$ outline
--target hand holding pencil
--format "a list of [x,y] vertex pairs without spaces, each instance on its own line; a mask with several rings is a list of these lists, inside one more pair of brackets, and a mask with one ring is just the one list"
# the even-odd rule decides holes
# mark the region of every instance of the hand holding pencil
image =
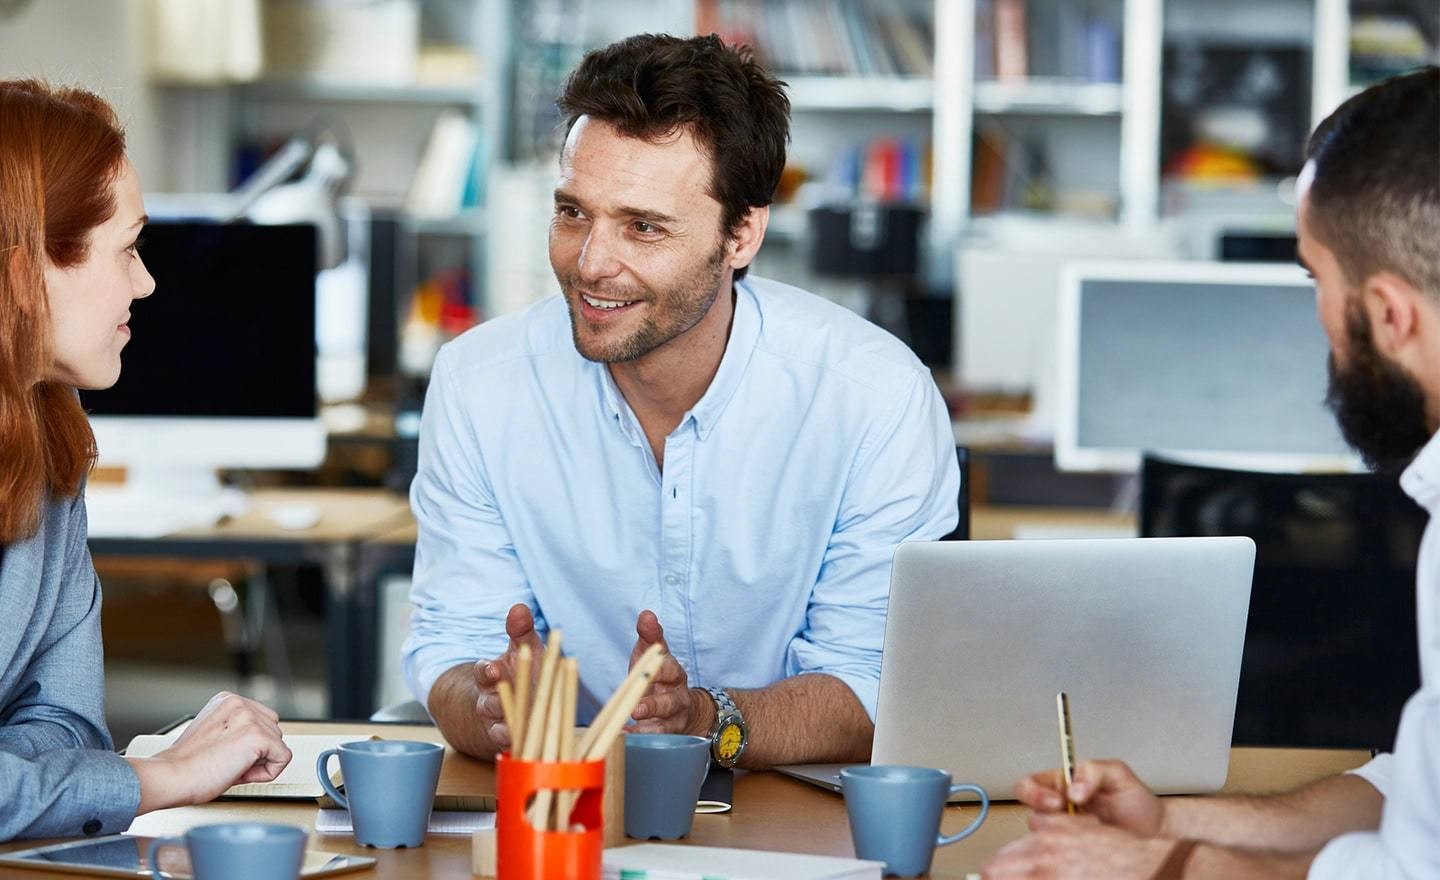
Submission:
[[1163,834],[1165,803],[1150,792],[1125,763],[1113,760],[1086,760],[1076,763],[1067,800],[1059,782],[1063,775],[1062,769],[1049,769],[1028,775],[1017,782],[1015,790],[1017,799],[1034,810],[1037,818],[1067,812],[1067,802],[1072,802],[1103,823],[1127,829],[1148,836]]

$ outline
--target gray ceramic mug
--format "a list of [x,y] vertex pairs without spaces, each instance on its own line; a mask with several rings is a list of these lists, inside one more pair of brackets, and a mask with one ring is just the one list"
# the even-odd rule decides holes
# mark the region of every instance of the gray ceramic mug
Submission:
[[[335,802],[350,812],[356,843],[382,848],[417,847],[424,843],[444,754],[444,746],[435,743],[391,740],[369,740],[342,744],[339,748],[326,750],[317,758],[316,771],[321,785]],[[338,754],[345,792],[339,791],[329,778],[328,767],[330,759]]]
[[690,833],[700,789],[704,781],[710,758],[710,740],[703,737],[672,734],[628,734],[625,740],[625,834],[633,838],[671,840],[685,837]]
[[182,847],[187,850],[194,880],[296,880],[301,870],[308,836],[302,828],[278,824],[239,822],[194,827],[180,837],[158,838],[151,843],[147,855],[153,880],[166,880],[170,875],[160,870],[158,859],[161,850],[167,846]]
[[[857,858],[886,862],[885,874],[910,877],[928,873],[936,847],[954,844],[967,837],[980,827],[988,814],[989,800],[984,788],[967,784],[952,785],[949,773],[938,769],[898,766],[856,766],[841,770],[842,787]],[[944,807],[950,795],[962,791],[971,791],[980,797],[980,815],[959,833],[947,836],[939,835],[939,829]]]

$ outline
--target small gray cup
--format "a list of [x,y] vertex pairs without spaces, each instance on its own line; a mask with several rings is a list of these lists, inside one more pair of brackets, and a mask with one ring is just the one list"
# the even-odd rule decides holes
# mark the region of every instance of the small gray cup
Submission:
[[[912,877],[928,873],[936,846],[946,846],[963,840],[979,828],[988,814],[989,800],[984,788],[968,784],[952,785],[949,773],[937,769],[897,766],[856,766],[841,770],[842,788],[857,858],[886,862],[886,875]],[[980,815],[960,833],[948,836],[938,835],[942,814],[949,795],[967,790],[978,795],[981,803]]]
[[699,793],[707,772],[710,756],[710,741],[704,737],[668,734],[631,734],[626,736],[625,763],[625,834],[633,838],[672,840],[685,837],[690,833]]
[[153,880],[166,880],[170,875],[160,870],[158,858],[161,849],[168,846],[182,847],[187,850],[194,880],[296,880],[301,870],[308,836],[303,829],[288,825],[240,822],[206,825],[193,828],[180,837],[158,838],[151,843],[147,855]]
[[[444,754],[444,747],[436,743],[388,740],[370,740],[342,744],[339,748],[326,750],[317,759],[316,770],[320,783],[331,798],[350,812],[355,840],[362,845],[381,848],[418,847],[424,842]],[[331,757],[339,755],[344,792],[339,791],[329,778],[328,765]]]

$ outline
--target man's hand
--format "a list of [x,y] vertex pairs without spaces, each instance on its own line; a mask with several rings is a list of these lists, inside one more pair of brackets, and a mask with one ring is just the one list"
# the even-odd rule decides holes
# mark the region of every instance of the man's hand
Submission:
[[636,628],[637,638],[629,663],[631,669],[651,645],[658,644],[665,650],[665,658],[650,687],[631,714],[636,724],[626,728],[629,732],[708,735],[710,723],[704,710],[711,702],[709,697],[689,687],[687,673],[669,651],[660,622],[653,612],[645,610],[638,616]]
[[277,713],[263,705],[228,692],[219,692],[209,701],[171,747],[151,757],[128,759],[140,780],[141,794],[139,812],[211,801],[234,784],[271,781],[288,765],[293,755],[282,739]]
[[[1163,801],[1151,793],[1124,762],[1107,760],[1103,761],[1083,761],[1075,768],[1074,783],[1070,789],[1070,800],[1104,823],[1148,836],[1160,835],[1164,829],[1165,809]],[[1016,796],[1019,801],[1032,807],[1039,818],[1045,814],[1066,812],[1065,800],[1061,792],[1061,770],[1048,770],[1022,778],[1016,785]]]
[[1035,814],[1031,820],[1032,834],[1005,846],[984,864],[982,876],[987,880],[1001,880],[1005,878],[1068,878],[1072,880],[1125,880],[1132,878],[1143,880],[1156,872],[1176,843],[1172,840],[1145,837],[1118,828],[1104,826],[1095,816],[1075,816],[1051,814]]
[[505,721],[497,687],[502,680],[514,683],[520,646],[529,645],[532,656],[531,672],[532,689],[539,673],[544,645],[535,629],[532,615],[526,604],[516,604],[509,610],[506,620],[506,631],[510,641],[505,652],[495,659],[478,661],[474,666],[474,675],[478,696],[474,707],[479,723],[497,750],[503,751],[512,745],[511,733]]

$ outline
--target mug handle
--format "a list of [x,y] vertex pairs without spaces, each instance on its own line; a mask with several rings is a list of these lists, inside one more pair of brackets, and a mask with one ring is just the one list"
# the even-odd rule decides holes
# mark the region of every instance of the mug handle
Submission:
[[956,834],[948,836],[941,835],[937,839],[937,846],[947,846],[959,842],[974,833],[987,818],[989,807],[988,793],[981,786],[970,784],[958,784],[950,787],[949,791],[951,795],[964,791],[972,792],[980,796],[980,813],[968,826]]
[[348,799],[330,780],[328,770],[328,765],[331,758],[339,755],[339,749],[332,748],[324,751],[318,756],[316,764],[316,771],[319,783],[328,795],[342,808],[348,810],[349,806]]
[[162,872],[159,867],[157,856],[160,850],[165,847],[185,847],[184,839],[180,837],[167,837],[154,839],[148,848],[146,858],[150,866],[150,876],[155,880],[170,880],[172,875]]

